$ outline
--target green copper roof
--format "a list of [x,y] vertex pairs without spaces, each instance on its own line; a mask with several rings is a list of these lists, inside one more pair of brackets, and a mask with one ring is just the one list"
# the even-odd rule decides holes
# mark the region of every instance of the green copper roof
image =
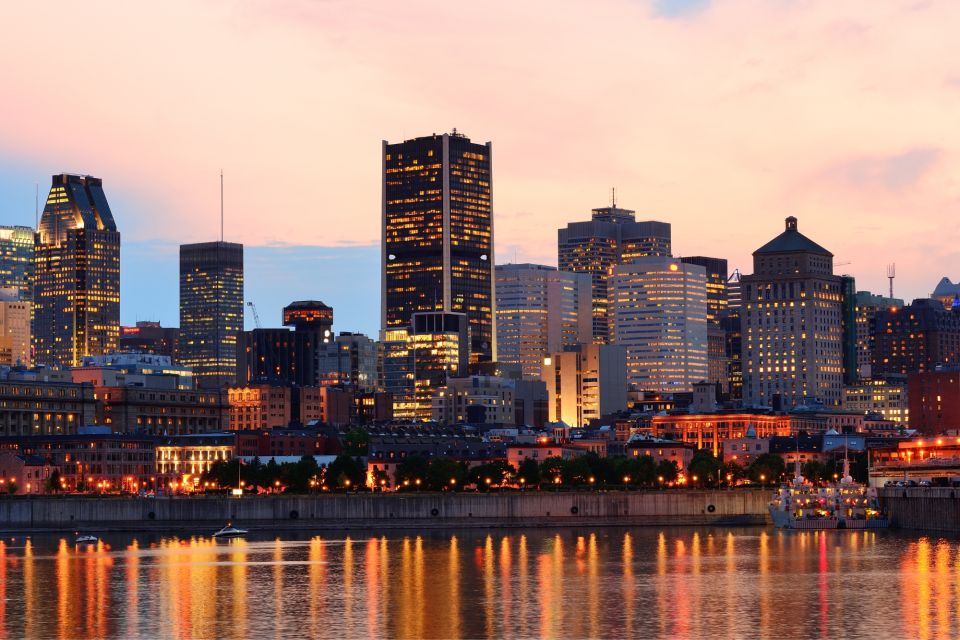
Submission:
[[786,218],[786,227],[785,231],[755,251],[753,255],[771,253],[787,253],[804,252],[815,253],[833,257],[832,253],[800,233],[797,229],[797,220],[793,216]]

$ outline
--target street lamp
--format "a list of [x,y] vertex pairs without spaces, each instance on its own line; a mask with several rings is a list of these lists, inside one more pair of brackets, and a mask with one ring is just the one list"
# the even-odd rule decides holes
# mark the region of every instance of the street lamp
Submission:
[[760,474],[761,485],[765,484],[765,480],[766,478],[765,474]]

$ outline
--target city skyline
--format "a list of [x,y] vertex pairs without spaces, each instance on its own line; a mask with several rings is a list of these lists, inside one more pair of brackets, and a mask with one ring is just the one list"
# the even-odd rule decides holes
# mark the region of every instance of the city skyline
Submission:
[[[34,110],[48,103],[48,82],[62,58],[67,15],[44,16],[49,38],[13,34],[0,45],[10,92],[20,97],[0,124],[0,216],[6,224],[33,225],[34,186],[65,167],[108,180],[112,206],[124,220],[122,323],[148,318],[175,324],[177,245],[218,238],[219,170],[226,172],[227,238],[279,267],[259,282],[251,274],[249,295],[267,317],[294,299],[319,298],[338,308],[338,328],[376,334],[377,302],[351,301],[352,284],[377,287],[379,141],[457,129],[497,145],[496,246],[497,261],[557,264],[551,231],[609,203],[609,188],[617,187],[618,203],[673,226],[674,255],[717,255],[744,271],[756,242],[778,228],[785,215],[798,216],[812,236],[825,239],[861,289],[884,293],[886,263],[898,263],[897,297],[926,297],[956,258],[955,242],[942,232],[957,213],[954,136],[947,120],[960,96],[954,63],[934,45],[956,17],[957,7],[896,2],[879,12],[863,3],[819,4],[800,13],[782,5],[641,2],[590,7],[552,6],[543,25],[538,4],[510,9],[512,27],[492,22],[470,9],[416,5],[404,16],[391,7],[340,9],[334,19],[320,4],[201,8],[187,21],[179,4],[157,10],[155,33],[177,33],[178,38],[149,38],[134,71],[112,51],[146,34],[118,28],[120,41],[96,35],[116,22],[108,5],[90,8],[91,41],[82,61],[103,70],[101,89],[116,101],[110,110],[79,103],[68,116],[86,124],[54,138]],[[391,77],[398,37],[381,26],[392,19],[405,26],[403,46],[415,56],[454,37],[473,44],[483,30],[456,26],[471,23],[502,34],[503,52],[456,62],[476,84],[457,79],[448,99],[432,100],[419,79],[404,87]],[[339,268],[320,286],[297,270],[300,263],[337,263],[344,256],[363,267],[347,287]],[[593,39],[602,28],[607,44],[571,57],[557,43]],[[36,23],[35,8],[19,5],[2,10],[9,23]],[[671,56],[644,58],[638,40],[670,47]],[[428,12],[450,35],[415,25]],[[60,91],[78,90],[73,74],[62,74]],[[529,105],[541,105],[538,118],[517,117]],[[239,55],[225,60],[211,51],[216,44]],[[764,26],[745,35],[737,26],[745,21]],[[266,83],[251,95],[249,72]],[[241,129],[257,132],[252,140],[236,134]],[[335,35],[345,29],[354,34],[349,42]],[[256,35],[245,48],[239,44],[252,30]],[[302,85],[302,78],[316,78],[316,88]],[[129,153],[136,148],[151,149],[149,156]],[[601,91],[613,100],[592,100]]]

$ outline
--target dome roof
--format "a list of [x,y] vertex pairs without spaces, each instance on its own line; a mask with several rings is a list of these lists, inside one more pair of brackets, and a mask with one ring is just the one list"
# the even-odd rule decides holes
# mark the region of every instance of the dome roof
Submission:
[[797,229],[797,219],[791,216],[785,219],[785,231],[755,251],[753,255],[775,253],[786,253],[807,252],[833,257],[832,253],[800,233]]

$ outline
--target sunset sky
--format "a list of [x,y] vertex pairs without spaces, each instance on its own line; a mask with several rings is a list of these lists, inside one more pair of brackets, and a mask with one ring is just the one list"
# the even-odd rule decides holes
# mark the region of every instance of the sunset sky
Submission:
[[748,274],[751,252],[782,230],[784,216],[796,215],[801,231],[832,251],[861,289],[886,291],[886,263],[897,262],[896,294],[908,298],[927,296],[941,277],[960,278],[960,62],[956,42],[960,2],[912,0],[695,0],[447,2],[236,1],[138,3],[95,0],[83,3],[6,2],[0,5],[0,167],[0,224],[34,224],[34,184],[43,202],[52,174],[64,171],[101,176],[123,239],[122,323],[158,318],[166,325],[178,324],[178,244],[217,238],[220,169],[225,173],[227,238],[247,245],[247,293],[267,326],[278,326],[281,306],[294,299],[319,298],[335,307],[335,329],[376,333],[379,316],[380,143],[457,129],[478,142],[492,141],[497,262],[527,261],[556,264],[556,228],[608,203],[611,186],[617,188],[619,205],[637,210],[638,218],[672,222],[674,254],[722,256]]

